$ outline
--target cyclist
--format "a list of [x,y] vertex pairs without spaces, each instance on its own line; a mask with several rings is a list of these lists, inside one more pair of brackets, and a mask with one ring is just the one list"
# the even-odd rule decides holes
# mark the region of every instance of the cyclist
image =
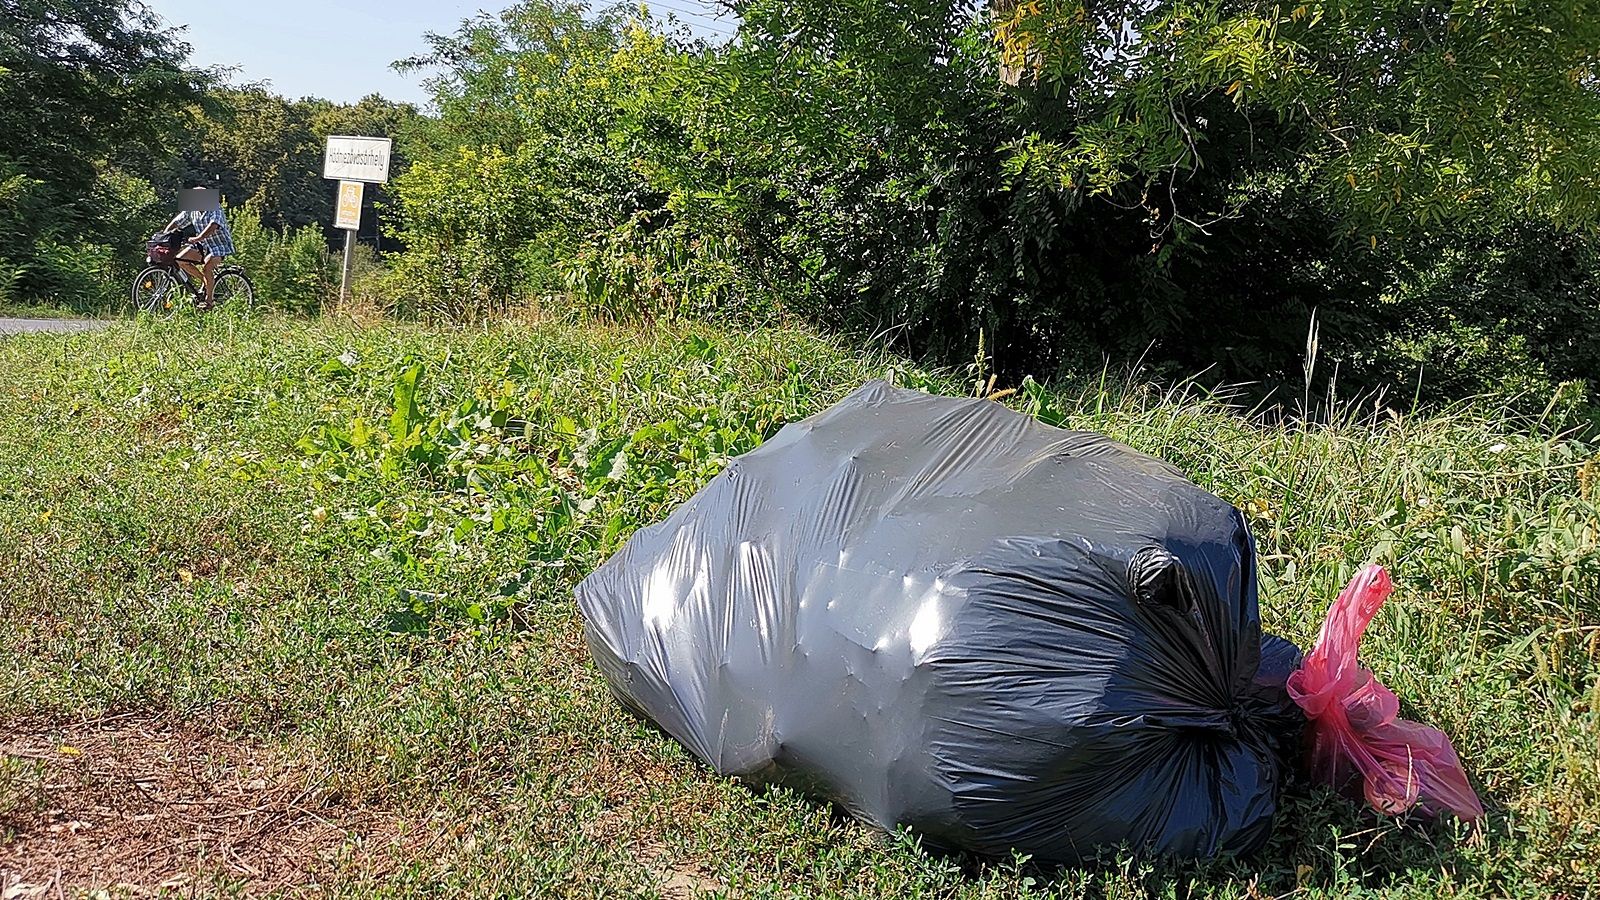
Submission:
[[204,300],[199,304],[202,309],[209,309],[214,303],[216,271],[222,260],[236,251],[216,191],[196,186],[180,202],[180,211],[168,224],[166,230],[170,232],[187,225],[195,234],[186,240],[186,247],[176,255],[179,262],[191,276],[202,278]]

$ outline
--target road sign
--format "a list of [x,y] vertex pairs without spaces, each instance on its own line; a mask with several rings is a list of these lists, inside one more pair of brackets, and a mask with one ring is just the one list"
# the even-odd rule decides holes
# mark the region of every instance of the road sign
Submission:
[[340,181],[335,223],[335,228],[354,230],[359,229],[364,188],[363,181]]
[[324,178],[371,183],[385,183],[388,179],[392,141],[387,138],[340,136],[329,136],[326,145],[323,172]]
[[365,183],[385,183],[388,179],[392,141],[387,138],[349,136],[329,136],[326,144],[323,172],[324,178],[340,180],[340,187],[335,226],[346,231],[340,296],[341,302],[348,299],[353,265],[355,240],[360,221],[362,197]]

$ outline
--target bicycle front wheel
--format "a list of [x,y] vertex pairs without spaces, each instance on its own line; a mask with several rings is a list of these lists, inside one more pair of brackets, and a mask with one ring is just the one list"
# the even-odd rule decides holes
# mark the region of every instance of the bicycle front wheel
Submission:
[[241,312],[249,312],[253,309],[255,297],[252,283],[242,270],[236,267],[221,269],[216,276],[214,297],[216,306],[220,308],[231,308]]
[[174,309],[178,294],[179,283],[168,268],[160,266],[150,266],[141,271],[134,280],[131,293],[131,300],[135,311],[162,316],[170,316]]

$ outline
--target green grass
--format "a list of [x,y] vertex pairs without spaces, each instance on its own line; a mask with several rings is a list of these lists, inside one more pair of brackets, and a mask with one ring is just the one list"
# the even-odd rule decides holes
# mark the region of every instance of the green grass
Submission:
[[1399,588],[1364,642],[1365,659],[1418,717],[1451,734],[1490,811],[1483,832],[1379,818],[1320,789],[1292,783],[1272,845],[1253,859],[1161,866],[1111,855],[1101,865],[1058,871],[930,856],[784,791],[755,792],[710,774],[673,743],[622,712],[588,662],[570,588],[641,525],[661,517],[736,454],[876,375],[945,390],[953,384],[800,332],[629,331],[563,326],[454,330],[216,318],[125,324],[95,335],[0,337],[0,712],[15,721],[143,710],[267,742],[305,761],[327,791],[402,813],[421,838],[390,872],[350,870],[330,890],[352,896],[653,895],[667,870],[694,872],[743,896],[981,897],[1371,895],[1414,897],[1583,895],[1600,874],[1600,551],[1595,448],[1471,407],[1427,418],[1383,417],[1310,428],[1253,423],[1213,401],[1133,389],[1019,393],[1011,401],[1066,426],[1103,431],[1176,464],[1202,485],[1249,511],[1261,552],[1264,614],[1270,629],[1306,644],[1352,569],[1371,558],[1389,564]]

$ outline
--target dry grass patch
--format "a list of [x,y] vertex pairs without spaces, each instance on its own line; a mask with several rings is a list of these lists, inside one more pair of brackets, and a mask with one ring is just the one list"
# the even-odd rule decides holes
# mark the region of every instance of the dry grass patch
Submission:
[[200,886],[227,887],[245,894],[308,890],[352,870],[382,870],[404,855],[403,828],[396,817],[380,809],[352,806],[305,776],[303,768],[260,744],[217,736],[188,725],[140,715],[125,715],[79,723],[13,722],[0,727],[0,887],[6,900],[104,889],[134,896],[173,892],[191,894]]

